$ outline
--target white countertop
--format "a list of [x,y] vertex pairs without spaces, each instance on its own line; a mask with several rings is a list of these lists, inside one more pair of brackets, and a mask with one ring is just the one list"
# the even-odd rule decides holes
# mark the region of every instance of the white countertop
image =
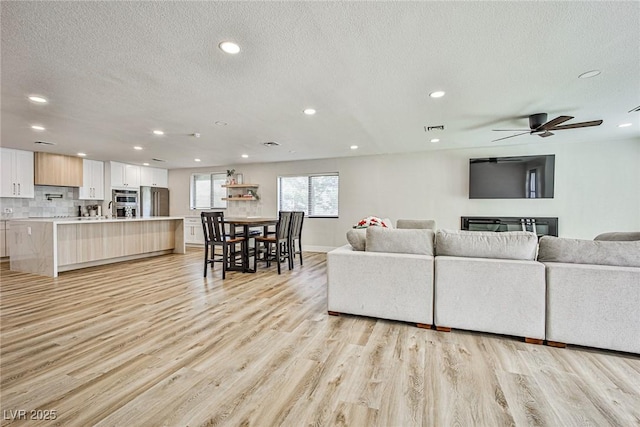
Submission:
[[77,224],[82,223],[91,224],[111,222],[130,222],[147,221],[170,220],[184,220],[184,217],[166,216],[156,216],[154,217],[144,217],[122,218],[113,218],[105,219],[107,218],[88,217],[46,218],[17,218],[8,220],[12,222],[22,221],[61,224]]

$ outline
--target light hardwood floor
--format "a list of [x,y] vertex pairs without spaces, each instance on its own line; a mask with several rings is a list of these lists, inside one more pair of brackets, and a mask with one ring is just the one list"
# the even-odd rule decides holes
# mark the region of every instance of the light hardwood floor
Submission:
[[[281,426],[443,426],[572,425],[615,426],[640,425],[640,358],[633,355],[572,347],[564,349],[528,344],[513,338],[459,331],[448,333],[421,329],[409,324],[351,316],[334,317],[326,315],[326,255],[305,253],[305,265],[277,276],[274,265],[255,274],[230,273],[223,283],[219,264],[206,280],[202,276],[202,250],[190,249],[186,255],[171,255],[63,273],[56,279],[10,272],[7,263],[1,263],[1,396],[2,425],[129,426]],[[38,410],[56,410],[56,421],[12,420],[18,410]]]

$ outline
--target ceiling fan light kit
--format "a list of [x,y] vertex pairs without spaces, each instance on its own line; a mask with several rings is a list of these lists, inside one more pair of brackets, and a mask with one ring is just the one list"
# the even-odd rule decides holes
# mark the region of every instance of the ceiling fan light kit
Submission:
[[555,131],[578,128],[598,126],[604,122],[599,120],[561,125],[566,122],[575,118],[572,116],[559,116],[551,120],[547,121],[548,115],[545,113],[537,113],[529,116],[529,130],[523,129],[494,129],[494,131],[522,132],[517,134],[493,140],[492,142],[494,142],[519,136],[526,134],[536,134],[541,137],[548,137],[555,134],[550,131]]

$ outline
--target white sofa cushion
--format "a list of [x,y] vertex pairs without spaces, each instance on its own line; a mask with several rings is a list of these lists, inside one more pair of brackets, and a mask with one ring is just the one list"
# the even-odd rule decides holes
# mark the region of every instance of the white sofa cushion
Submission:
[[446,230],[438,230],[436,234],[436,255],[447,256],[523,260],[535,260],[538,240],[535,233],[522,231],[512,232],[490,232]]
[[434,232],[428,229],[391,229],[379,227],[370,227],[366,229],[366,251],[371,252],[401,253],[410,254],[416,254],[433,256],[434,250],[433,246]]
[[554,236],[543,236],[540,240],[538,260],[542,262],[552,262],[582,264],[619,266],[634,267],[640,267],[640,241],[598,241],[575,239],[552,237]]
[[366,228],[354,228],[356,229],[351,229],[346,233],[347,240],[354,250],[359,251],[364,251],[366,247]]

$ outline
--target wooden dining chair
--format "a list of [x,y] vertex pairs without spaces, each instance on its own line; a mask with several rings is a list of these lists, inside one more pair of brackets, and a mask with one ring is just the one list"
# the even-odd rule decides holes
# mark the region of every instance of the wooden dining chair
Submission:
[[[303,266],[302,250],[301,237],[302,229],[304,218],[304,211],[293,211],[292,214],[291,226],[290,241],[289,245],[291,252],[291,265],[293,265],[296,253],[300,255],[300,265]],[[298,244],[298,248],[296,250],[296,240]]]
[[[205,244],[204,265],[204,277],[207,277],[207,270],[210,263],[213,268],[215,262],[222,262],[222,278],[226,279],[226,271],[233,261],[234,265],[240,257],[243,270],[247,270],[247,260],[245,255],[247,239],[243,236],[239,237],[230,237],[225,234],[224,216],[224,212],[201,212],[201,218],[204,235]],[[222,251],[221,255],[215,253],[215,247],[221,247]],[[209,249],[211,253],[209,257]],[[240,245],[240,250],[237,249]]]
[[280,263],[287,259],[289,270],[293,269],[291,256],[290,239],[292,212],[288,211],[280,211],[279,216],[279,220],[276,226],[276,230],[274,235],[261,236],[255,237],[256,246],[264,245],[264,251],[259,251],[264,254],[261,260],[266,262],[268,268],[270,265],[271,261],[276,261],[278,274],[281,274],[281,267]]

